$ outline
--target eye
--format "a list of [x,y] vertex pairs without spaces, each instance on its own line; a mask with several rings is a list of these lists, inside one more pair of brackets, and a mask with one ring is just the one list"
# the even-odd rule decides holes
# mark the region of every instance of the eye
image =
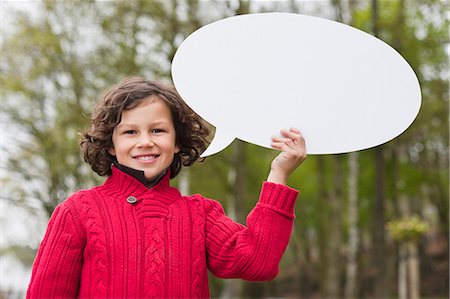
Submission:
[[136,131],[134,130],[127,130],[122,133],[124,134],[136,134]]
[[151,132],[154,133],[160,133],[165,132],[165,130],[161,128],[155,128],[154,130],[153,128]]

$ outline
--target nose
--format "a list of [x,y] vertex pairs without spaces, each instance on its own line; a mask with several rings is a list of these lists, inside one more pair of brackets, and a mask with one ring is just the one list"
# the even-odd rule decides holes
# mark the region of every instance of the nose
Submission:
[[154,145],[153,141],[150,135],[148,134],[143,134],[139,139],[137,145],[138,148],[146,147],[150,147]]

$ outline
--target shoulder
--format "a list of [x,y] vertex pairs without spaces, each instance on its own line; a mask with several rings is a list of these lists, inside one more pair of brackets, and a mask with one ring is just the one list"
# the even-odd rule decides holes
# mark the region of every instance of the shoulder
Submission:
[[186,201],[196,205],[199,207],[203,210],[205,214],[210,214],[208,213],[215,212],[224,213],[224,210],[222,204],[217,201],[216,200],[205,197],[200,194],[192,194],[194,195],[187,196],[183,196],[183,199]]
[[75,219],[79,222],[83,222],[84,217],[83,215],[92,210],[96,210],[95,208],[96,202],[99,198],[96,191],[97,187],[93,187],[95,188],[79,190],[70,195],[69,197],[60,204],[59,204],[57,208],[62,209],[67,209]]
[[74,208],[79,209],[85,204],[91,201],[94,196],[95,191],[93,190],[96,188],[91,188],[93,189],[79,190],[77,191],[72,194],[64,201],[60,204],[61,206],[72,209]]
[[62,226],[65,231],[75,233],[81,236],[85,236],[85,231],[83,225],[82,206],[84,201],[83,199],[86,195],[85,189],[81,191],[78,191],[69,196],[66,200],[57,205],[52,213],[48,224],[48,228],[57,229],[61,229]]

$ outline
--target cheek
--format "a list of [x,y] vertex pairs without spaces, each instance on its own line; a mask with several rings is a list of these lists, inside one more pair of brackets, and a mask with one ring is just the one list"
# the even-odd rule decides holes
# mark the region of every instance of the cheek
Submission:
[[174,136],[172,140],[171,146],[173,147],[175,155],[176,154],[180,152],[180,148],[178,144],[177,143],[176,136]]
[[178,153],[179,152],[179,148],[173,140],[166,140],[165,139],[164,144],[160,143],[161,147],[164,148],[165,151],[170,152]]
[[114,156],[116,155],[115,145],[114,147],[115,143],[116,145],[116,140],[115,140],[116,138],[114,132],[113,135],[111,137],[111,142],[112,146],[109,148],[108,149],[108,153]]
[[174,152],[175,154],[180,152],[180,148],[178,142],[176,133],[175,131],[175,136],[173,136]]
[[108,149],[108,152],[112,155],[116,156],[121,154],[127,146],[127,140],[123,138],[121,137],[123,136],[118,136],[114,134],[113,134],[111,138],[112,147]]

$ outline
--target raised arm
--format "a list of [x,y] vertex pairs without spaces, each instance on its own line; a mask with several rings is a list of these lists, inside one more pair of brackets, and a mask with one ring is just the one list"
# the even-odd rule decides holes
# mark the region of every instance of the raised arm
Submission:
[[277,276],[279,263],[288,243],[292,229],[294,216],[294,207],[298,192],[285,185],[289,176],[306,158],[306,150],[305,141],[299,130],[293,128],[281,131],[281,137],[272,137],[272,147],[282,151],[272,162],[271,169],[267,181],[263,185],[258,203],[247,218],[247,227],[234,222],[224,214],[223,208],[217,202],[209,201],[207,210],[206,225],[206,239],[208,266],[213,273],[220,277],[238,277],[249,280],[269,280]]

